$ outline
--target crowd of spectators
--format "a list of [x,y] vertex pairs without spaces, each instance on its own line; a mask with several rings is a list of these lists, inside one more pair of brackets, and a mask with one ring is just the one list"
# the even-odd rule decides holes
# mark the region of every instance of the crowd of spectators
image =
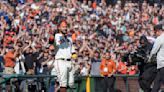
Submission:
[[[59,31],[61,27],[67,29],[67,35],[72,38],[73,44],[76,51],[77,58],[75,55],[73,59],[80,70],[80,74],[85,75],[91,74],[94,75],[99,75],[99,65],[103,57],[105,52],[110,52],[111,57],[117,64],[118,68],[118,72],[125,74],[135,74],[138,66],[127,66],[126,62],[123,58],[125,54],[136,50],[139,45],[139,39],[143,34],[147,37],[149,41],[153,43],[155,36],[154,26],[160,24],[164,24],[164,7],[163,3],[158,3],[150,4],[145,1],[142,3],[137,2],[126,1],[125,3],[118,1],[112,4],[105,2],[105,0],[96,0],[101,2],[92,1],[88,0],[70,0],[66,1],[62,0],[42,0],[38,1],[28,0],[26,2],[23,0],[17,0],[20,2],[1,0],[0,5],[0,60],[4,62],[5,69],[5,73],[13,74],[14,73],[31,74],[48,73],[49,69],[53,68],[52,63],[54,59],[55,43],[55,34]],[[14,70],[10,69],[14,67]]]

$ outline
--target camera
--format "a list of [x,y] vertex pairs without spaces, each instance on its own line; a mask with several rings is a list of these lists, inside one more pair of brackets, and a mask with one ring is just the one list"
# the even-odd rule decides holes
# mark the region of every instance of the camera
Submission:
[[132,52],[129,54],[132,61],[132,64],[136,64],[137,63],[142,62],[146,63],[147,57],[147,55],[143,48],[139,48],[134,52]]
[[139,47],[138,49],[132,52],[130,52],[124,55],[122,59],[124,61],[128,62],[128,65],[135,65],[139,63],[146,63],[147,59],[147,55],[144,49],[145,48],[141,48]]

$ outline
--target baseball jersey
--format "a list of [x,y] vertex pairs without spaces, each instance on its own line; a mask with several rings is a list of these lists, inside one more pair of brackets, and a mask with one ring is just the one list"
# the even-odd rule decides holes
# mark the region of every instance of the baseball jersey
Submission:
[[65,38],[62,34],[59,33],[55,35],[56,46],[57,45],[58,46],[58,50],[55,56],[55,59],[65,58],[66,59],[70,59],[72,55],[72,53],[76,52],[75,51],[74,47],[73,47],[71,38],[67,37],[69,38]]

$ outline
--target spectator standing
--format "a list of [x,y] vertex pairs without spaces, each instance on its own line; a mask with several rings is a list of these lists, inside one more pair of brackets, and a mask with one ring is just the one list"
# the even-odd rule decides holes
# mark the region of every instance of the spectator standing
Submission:
[[24,51],[25,61],[25,66],[27,71],[28,72],[26,73],[31,75],[32,74],[33,76],[34,72],[34,64],[35,58],[33,50],[30,46],[26,51],[25,53]]
[[0,48],[1,52],[0,53],[0,71],[3,72],[4,66],[4,57],[3,57],[5,53],[5,48],[1,47]]
[[[125,5],[120,5],[120,3],[116,3],[117,0],[52,0],[44,0],[40,1],[32,0],[7,0],[3,0],[0,3],[0,41],[5,47],[16,41],[22,42],[21,46],[27,50],[24,50],[22,52],[25,56],[25,64],[27,69],[31,71],[35,68],[37,70],[42,70],[41,66],[41,62],[49,61],[47,57],[51,56],[41,48],[49,47],[47,46],[54,43],[54,36],[59,34],[55,32],[62,29],[59,28],[60,23],[67,31],[70,38],[72,36],[73,43],[77,48],[76,53],[82,57],[83,64],[85,75],[88,75],[90,67],[86,68],[91,63],[91,74],[98,73],[97,67],[100,62],[93,62],[100,58],[100,61],[105,56],[103,52],[110,51],[114,54],[110,55],[117,61],[125,54],[136,50],[138,45],[140,36],[144,35],[150,39],[153,43],[155,31],[153,29],[154,25],[163,23],[164,15],[164,10],[163,3],[158,4],[154,4],[154,0],[151,5],[146,2],[141,3],[144,0],[132,0],[134,1],[124,0],[120,2]],[[61,41],[60,45],[59,45],[61,51],[57,51],[62,55],[56,55],[59,56],[67,54],[66,48],[67,48],[66,44]],[[98,52],[100,57],[93,56],[89,56],[91,50]],[[41,55],[36,55],[36,49],[38,54],[45,53],[45,58]],[[26,45],[29,41],[31,42],[30,46],[26,49]],[[80,61],[78,57],[77,61],[78,65]],[[28,61],[28,57],[33,58]],[[148,72],[144,75],[152,74]],[[82,46],[83,51],[79,50]],[[46,73],[49,71],[45,69]],[[157,0],[162,2],[163,0]],[[14,39],[18,37],[20,39]],[[64,55],[62,58],[66,58]],[[85,39],[87,41],[82,41]],[[55,70],[53,68],[52,72]],[[96,88],[100,86],[97,85]],[[95,58],[96,60],[91,59]],[[92,60],[92,63],[89,61]],[[121,55],[121,57],[117,57]],[[46,66],[42,68],[46,68]]]
[[[100,76],[100,69],[96,67],[100,67],[101,59],[100,60],[100,55],[98,51],[95,51],[93,57],[91,59],[91,68],[90,75],[93,76]],[[95,88],[95,92],[98,92],[102,89],[99,90],[100,85],[101,87],[100,78],[99,77],[95,77],[94,80],[95,84],[94,82]]]
[[164,53],[163,55],[164,51],[164,39],[163,41],[164,35],[164,29],[162,29],[162,25],[155,26],[157,27],[156,33],[158,37],[157,38],[155,41],[154,46],[153,44],[153,48],[150,55],[149,59],[151,59],[153,55],[157,55],[157,59],[156,57],[157,61],[157,66],[158,72],[155,79],[153,88],[151,92],[158,92],[162,84],[164,84]]
[[117,70],[119,74],[127,74],[128,70],[127,72],[128,68],[126,62],[119,61],[118,63]]
[[100,72],[103,77],[104,75],[104,81],[103,79],[104,86],[103,90],[104,88],[103,92],[114,92],[114,88],[115,78],[113,75],[115,73],[116,69],[116,65],[114,61],[112,60],[109,52],[107,52],[105,53],[105,57],[106,58],[102,59],[100,66]]
[[[138,60],[134,60],[134,59],[131,61],[136,61],[138,64],[138,68],[140,71],[138,81],[140,86],[144,92],[150,92],[151,90],[151,85],[154,79],[156,74],[153,74],[156,72],[156,68],[155,70],[154,67],[149,66],[149,64],[147,64],[148,56],[150,52],[150,51],[152,48],[152,44],[150,43],[149,42],[146,36],[142,35],[144,36],[141,36],[139,41],[140,45],[139,45],[137,50],[136,55],[135,57],[139,59]],[[134,69],[132,68],[133,67],[129,68],[130,69],[129,73],[133,73],[131,72],[135,73]],[[149,80],[148,82],[146,81]],[[146,67],[148,68],[145,68]],[[132,72],[131,70],[132,69]]]
[[101,61],[99,52],[95,51],[94,55],[91,59],[91,70],[90,74],[94,76],[99,76],[100,74],[100,70],[96,68],[99,67],[100,67],[100,65]]
[[17,48],[16,51],[13,47],[9,47],[8,49],[9,51],[5,54],[4,58],[5,64],[5,68],[4,73],[7,74],[13,74],[14,72],[15,61],[17,53]]
[[23,50],[19,49],[18,52],[17,57],[16,55],[16,60],[14,69],[16,74],[25,74],[26,72],[24,64],[25,58],[21,51]]

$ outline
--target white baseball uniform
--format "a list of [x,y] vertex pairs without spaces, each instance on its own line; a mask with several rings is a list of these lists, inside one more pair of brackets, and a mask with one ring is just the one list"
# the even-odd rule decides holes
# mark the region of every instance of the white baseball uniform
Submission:
[[60,85],[60,87],[65,87],[67,86],[67,82],[69,86],[73,86],[74,84],[74,74],[73,67],[72,63],[73,63],[71,60],[72,53],[75,52],[75,51],[72,44],[72,40],[70,38],[66,38],[63,36],[61,36],[63,35],[59,33],[55,35],[55,37],[56,45],[58,46],[58,50],[55,56],[55,69],[57,73],[58,80]]

